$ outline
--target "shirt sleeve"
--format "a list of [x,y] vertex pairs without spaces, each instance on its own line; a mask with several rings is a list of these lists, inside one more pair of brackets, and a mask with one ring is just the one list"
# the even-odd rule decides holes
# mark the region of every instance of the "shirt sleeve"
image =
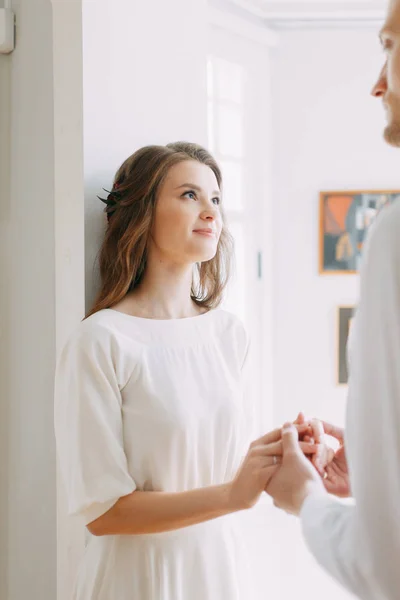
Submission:
[[301,516],[304,534],[309,547],[322,566],[353,593],[364,600],[398,600],[400,587],[400,311],[400,203],[398,202],[383,211],[373,227],[365,248],[361,273],[361,289],[349,351],[349,385],[345,444],[349,463],[351,487],[354,498],[354,506],[346,505],[329,495],[308,498],[303,505]]
[[115,365],[115,343],[108,332],[100,329],[88,328],[73,335],[64,348],[57,365],[55,383],[55,428],[57,452],[61,474],[66,486],[69,514],[82,516],[85,525],[93,521],[109,510],[119,498],[132,492],[137,488],[129,473],[123,443],[121,384],[118,380]]

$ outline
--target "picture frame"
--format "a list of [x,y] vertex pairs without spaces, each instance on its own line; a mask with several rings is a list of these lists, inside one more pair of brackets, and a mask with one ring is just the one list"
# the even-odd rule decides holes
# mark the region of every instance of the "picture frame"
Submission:
[[337,366],[336,373],[337,385],[347,385],[348,381],[347,352],[347,346],[349,334],[356,307],[352,305],[346,306],[338,306],[337,311]]
[[320,191],[319,212],[319,274],[343,275],[358,274],[362,258],[362,248],[368,232],[378,214],[385,208],[400,197],[400,190],[360,190],[356,191]]

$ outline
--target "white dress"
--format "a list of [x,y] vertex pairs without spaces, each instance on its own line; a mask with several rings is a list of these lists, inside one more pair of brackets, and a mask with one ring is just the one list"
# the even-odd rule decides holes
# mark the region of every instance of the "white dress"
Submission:
[[[56,439],[61,471],[66,484],[70,515],[79,515],[86,525],[111,508],[119,498],[136,490],[178,492],[228,482],[233,478],[249,445],[242,386],[242,372],[247,353],[247,337],[241,321],[224,310],[215,310],[196,317],[170,320],[154,320],[129,316],[111,309],[100,311],[81,323],[64,348],[57,366],[55,410]],[[246,555],[237,526],[236,514],[170,532],[142,535],[90,537],[78,575],[73,598],[79,600],[250,600]]]

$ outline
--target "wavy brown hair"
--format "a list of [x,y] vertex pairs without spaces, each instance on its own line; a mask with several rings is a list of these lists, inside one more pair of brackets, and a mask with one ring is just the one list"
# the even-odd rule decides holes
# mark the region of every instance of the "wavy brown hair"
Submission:
[[[147,146],[137,151],[124,162],[116,173],[112,189],[105,201],[108,226],[98,257],[101,283],[99,292],[90,311],[86,314],[86,318],[100,310],[112,307],[138,286],[146,270],[148,244],[152,228],[158,192],[171,167],[185,160],[194,160],[206,165],[214,172],[220,189],[222,190],[222,178],[220,169],[215,160],[206,149],[196,144],[185,142],[179,142],[161,146]],[[212,260],[195,264],[191,295],[196,304],[207,309],[216,308],[221,302],[230,275],[233,246],[232,238],[226,227],[225,218],[222,207],[223,226],[216,253]]]

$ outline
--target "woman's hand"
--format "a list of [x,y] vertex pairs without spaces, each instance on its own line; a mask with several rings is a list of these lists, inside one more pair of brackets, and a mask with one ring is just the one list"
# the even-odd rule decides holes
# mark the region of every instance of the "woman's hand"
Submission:
[[[233,510],[240,510],[250,508],[257,502],[261,494],[268,485],[270,480],[281,463],[283,450],[282,443],[282,430],[279,428],[252,442],[239,470],[230,485],[230,501]],[[301,445],[303,452],[310,454],[317,452],[317,445],[302,442]],[[306,424],[299,424],[297,427],[300,436],[310,432],[310,427]]]
[[230,485],[230,500],[233,510],[240,510],[250,508],[257,502],[262,492],[267,485],[281,460],[282,449],[278,447],[281,436],[280,430],[274,430],[274,431],[252,442],[246,455],[235,477]]

